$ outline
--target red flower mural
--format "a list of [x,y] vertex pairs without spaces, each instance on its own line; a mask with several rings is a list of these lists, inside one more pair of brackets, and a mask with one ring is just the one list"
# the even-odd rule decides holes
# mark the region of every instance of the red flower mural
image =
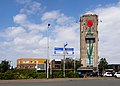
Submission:
[[90,27],[93,25],[93,21],[92,20],[88,20],[87,22],[87,26]]

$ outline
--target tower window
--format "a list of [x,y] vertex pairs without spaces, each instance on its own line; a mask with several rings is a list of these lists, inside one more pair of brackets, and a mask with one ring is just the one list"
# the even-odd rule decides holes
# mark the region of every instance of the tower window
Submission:
[[87,38],[86,41],[87,44],[95,43],[95,39],[93,38]]
[[92,37],[94,35],[90,33],[87,33],[86,36],[88,37]]

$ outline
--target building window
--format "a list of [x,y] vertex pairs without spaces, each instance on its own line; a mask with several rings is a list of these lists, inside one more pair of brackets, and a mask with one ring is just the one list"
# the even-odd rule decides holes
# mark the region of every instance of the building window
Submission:
[[93,56],[91,59],[91,63],[89,63],[89,59],[87,57],[87,62],[86,60],[87,65],[93,65],[93,60],[94,62]]
[[20,60],[18,63],[20,64]]
[[91,33],[87,33],[86,36],[88,37],[92,37],[94,35]]
[[34,63],[34,61],[30,61],[30,63]]
[[23,63],[29,63],[29,61],[23,61]]
[[55,64],[61,64],[61,61],[55,61]]
[[86,43],[89,44],[91,44],[95,42],[95,39],[86,39]]
[[26,61],[23,61],[23,63],[26,63]]
[[38,63],[37,68],[44,69],[45,69],[44,64],[39,64]]

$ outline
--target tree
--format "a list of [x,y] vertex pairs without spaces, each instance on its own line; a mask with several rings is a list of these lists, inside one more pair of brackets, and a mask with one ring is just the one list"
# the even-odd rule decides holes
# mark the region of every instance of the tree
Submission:
[[82,66],[81,61],[80,60],[76,60],[75,64],[76,62],[76,69],[75,67],[76,70]]
[[0,64],[0,72],[4,73],[5,72],[9,70],[10,69],[10,65],[9,61],[5,60],[3,60]]
[[106,68],[107,68],[108,64],[107,60],[105,58],[101,58],[98,66],[99,68],[99,72],[102,73],[103,73]]
[[[66,58],[66,69],[74,69],[74,60],[72,59]],[[75,70],[76,70],[81,66],[81,62],[79,60],[75,60]]]
[[65,66],[67,67],[64,68],[69,69],[74,69],[74,64],[72,59],[68,58],[66,58],[66,62]]

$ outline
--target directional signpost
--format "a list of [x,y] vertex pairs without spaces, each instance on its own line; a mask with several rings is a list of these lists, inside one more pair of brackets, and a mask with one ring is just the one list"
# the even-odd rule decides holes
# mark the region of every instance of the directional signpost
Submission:
[[55,47],[54,49],[54,53],[55,55],[62,54],[63,54],[63,48],[59,48]]
[[67,48],[65,47],[69,44],[66,43],[63,48],[57,47],[54,48],[54,55],[63,55],[64,57],[63,72],[64,75],[63,75],[65,78],[65,55],[74,55],[74,48]]
[[[54,55],[63,55],[64,53],[64,48],[55,47],[54,50]],[[74,48],[65,48],[65,54],[68,55],[74,55]]]

